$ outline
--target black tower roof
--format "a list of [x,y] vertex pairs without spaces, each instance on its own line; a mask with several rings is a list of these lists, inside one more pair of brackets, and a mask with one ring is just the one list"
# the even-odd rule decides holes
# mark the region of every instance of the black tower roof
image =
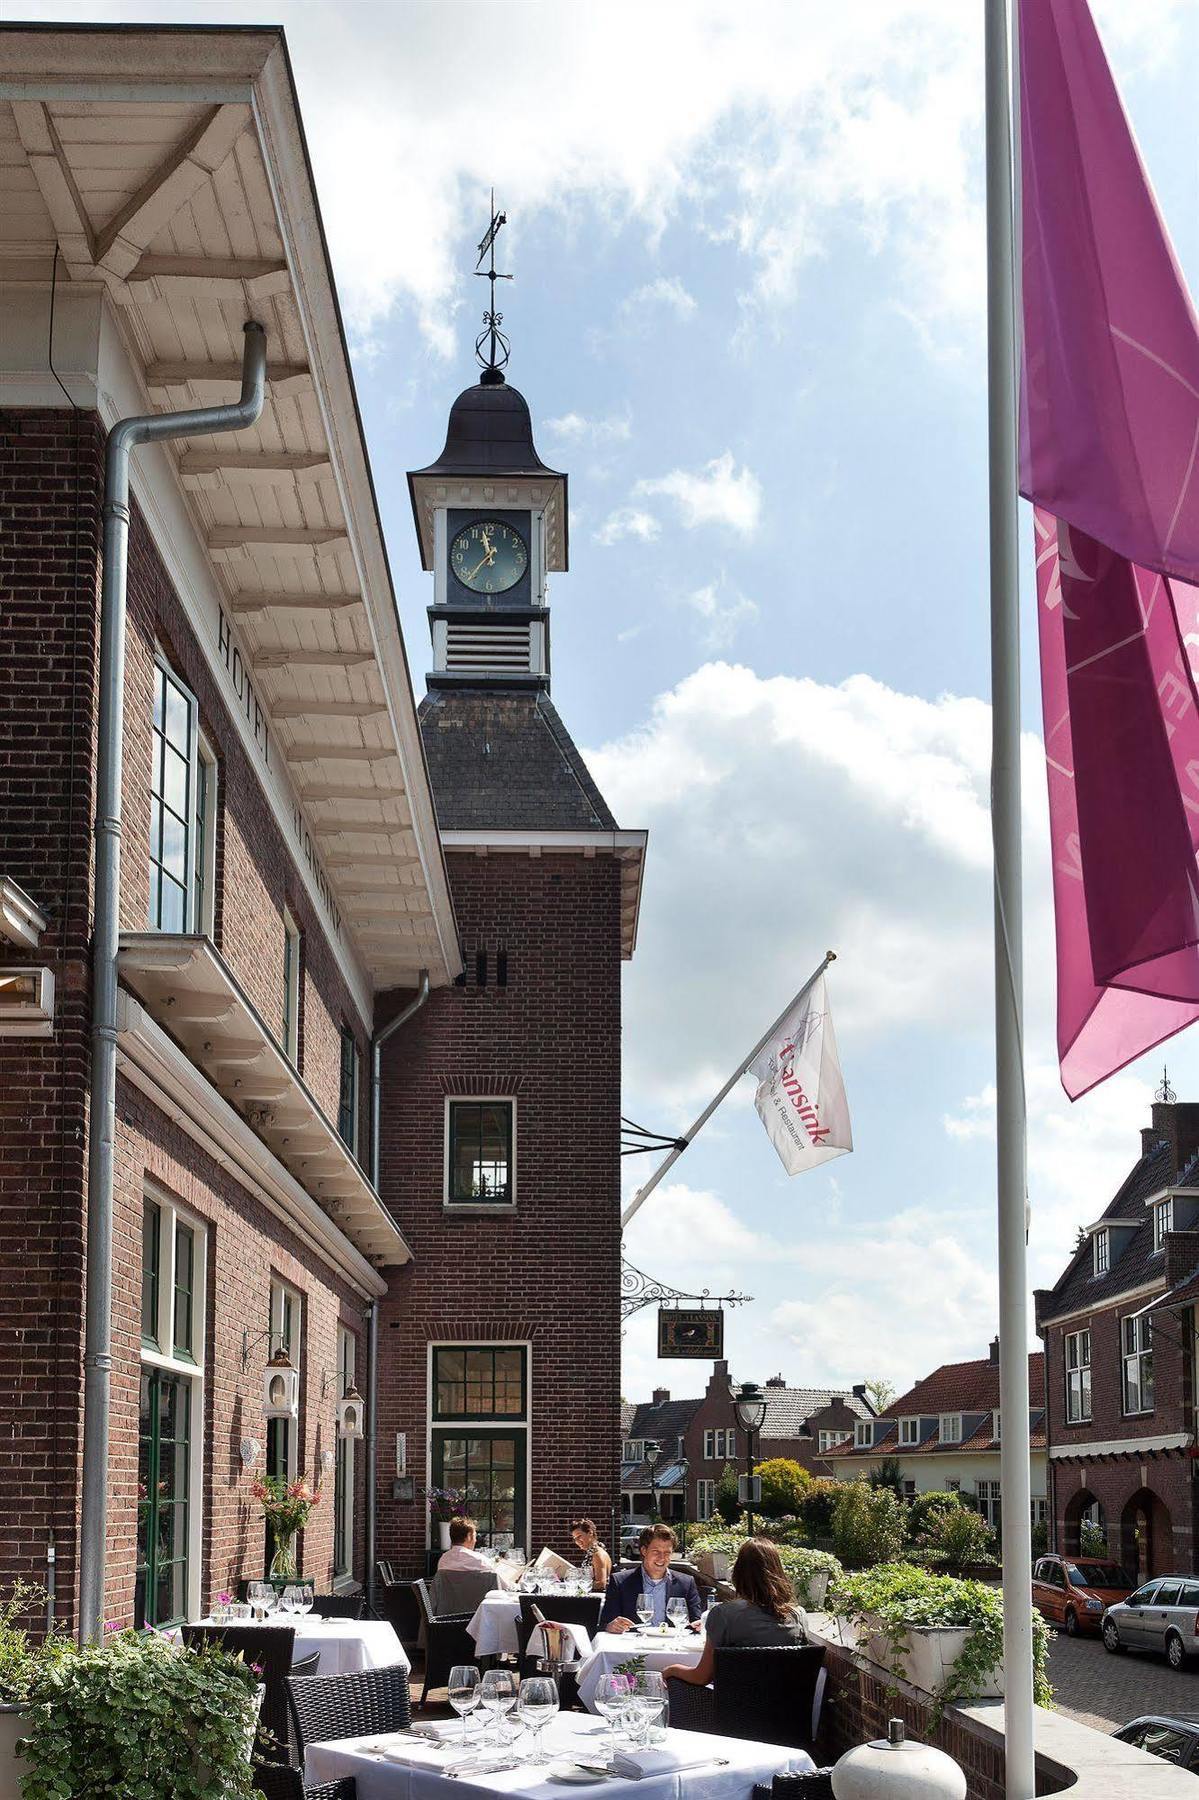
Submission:
[[549,697],[543,692],[491,692],[471,689],[450,692],[435,690],[420,704],[419,719],[441,829],[534,829],[586,831],[617,829],[615,820]]
[[535,448],[529,406],[520,392],[502,380],[482,381],[460,393],[450,411],[445,446],[436,462],[409,475],[410,483],[415,477],[496,476],[544,476],[565,481],[567,476],[544,465]]

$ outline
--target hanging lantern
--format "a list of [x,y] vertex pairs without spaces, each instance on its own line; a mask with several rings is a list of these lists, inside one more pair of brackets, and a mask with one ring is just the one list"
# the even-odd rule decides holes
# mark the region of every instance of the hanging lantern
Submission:
[[299,1374],[292,1364],[286,1349],[281,1346],[272,1357],[266,1368],[263,1380],[263,1416],[267,1419],[294,1420],[298,1418]]
[[352,1384],[337,1407],[337,1428],[339,1438],[359,1440],[364,1437],[364,1420],[365,1402],[360,1394]]

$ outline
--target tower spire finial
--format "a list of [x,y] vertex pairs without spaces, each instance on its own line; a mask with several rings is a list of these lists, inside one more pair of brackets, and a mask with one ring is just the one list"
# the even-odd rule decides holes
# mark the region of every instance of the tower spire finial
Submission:
[[[500,229],[507,223],[506,213],[496,211],[494,187],[491,191],[491,213],[489,227],[479,244],[475,274],[490,281],[489,307],[483,314],[483,330],[476,339],[475,352],[483,371],[481,381],[485,384],[504,383],[503,371],[510,354],[509,339],[500,331],[503,315],[495,309],[495,283],[499,280],[512,280],[511,274],[497,272],[495,265],[495,242]],[[484,257],[488,257],[488,268],[482,266]]]
[[1177,1097],[1175,1092],[1169,1083],[1167,1069],[1164,1064],[1162,1078],[1154,1097],[1157,1102],[1167,1104],[1174,1104]]

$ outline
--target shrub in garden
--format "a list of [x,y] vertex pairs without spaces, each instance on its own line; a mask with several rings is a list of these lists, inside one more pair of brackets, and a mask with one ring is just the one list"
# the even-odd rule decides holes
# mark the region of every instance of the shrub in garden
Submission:
[[900,1462],[896,1456],[886,1456],[869,1473],[866,1478],[870,1486],[879,1489],[888,1489],[894,1492],[898,1498],[903,1499],[903,1480]]
[[1079,1551],[1080,1557],[1106,1559],[1110,1556],[1105,1529],[1090,1522],[1086,1521],[1081,1524]]
[[845,1485],[829,1478],[816,1478],[811,1480],[804,1493],[801,1508],[801,1517],[808,1536],[814,1538],[829,1538],[832,1534],[833,1512],[836,1500]]
[[929,1490],[917,1494],[909,1504],[907,1526],[909,1541],[916,1544],[924,1542],[925,1536],[942,1514],[963,1509],[960,1493],[953,1491]]
[[1048,1533],[1046,1521],[1042,1520],[1032,1526],[1031,1531],[1031,1550],[1034,1557],[1041,1555],[1046,1551],[1048,1543]]
[[773,1458],[756,1465],[755,1471],[761,1483],[760,1511],[768,1519],[776,1519],[786,1514],[797,1514],[801,1509],[804,1493],[811,1479],[806,1470],[796,1461],[784,1458]]
[[993,1548],[994,1534],[982,1515],[961,1506],[936,1514],[925,1536],[925,1544],[945,1565],[951,1573],[958,1573],[968,1565],[985,1560]]
[[836,1554],[847,1567],[859,1569],[893,1561],[902,1553],[905,1536],[906,1513],[903,1503],[890,1487],[874,1487],[864,1480],[842,1484],[833,1512],[833,1543]]
[[739,1498],[736,1472],[731,1465],[726,1463],[718,1480],[715,1495],[716,1511],[727,1527],[732,1527],[737,1523],[742,1510]]

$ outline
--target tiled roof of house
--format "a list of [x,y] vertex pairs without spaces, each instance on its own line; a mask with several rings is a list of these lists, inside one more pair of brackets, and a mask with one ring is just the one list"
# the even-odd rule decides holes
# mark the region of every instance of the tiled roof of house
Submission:
[[629,1440],[652,1439],[662,1444],[665,1456],[674,1452],[676,1439],[684,1435],[703,1402],[700,1398],[690,1399],[673,1399],[657,1403],[640,1403],[633,1408],[630,1422],[622,1427],[622,1435]]
[[864,1419],[874,1416],[865,1402],[851,1392],[842,1390],[795,1388],[767,1386],[762,1390],[767,1399],[767,1408],[760,1436],[763,1441],[797,1438],[801,1425],[814,1415],[840,1400],[857,1416]]
[[[870,1450],[856,1450],[849,1439],[824,1454],[839,1458],[857,1456],[867,1461],[883,1454],[921,1455],[925,1454],[973,1452],[998,1449],[999,1441],[993,1433],[993,1414],[999,1407],[999,1363],[990,1357],[967,1362],[943,1365],[893,1402],[878,1416],[888,1427],[877,1435]],[[937,1417],[943,1414],[985,1415],[965,1440],[941,1445],[938,1424],[916,1444],[900,1447],[898,1422],[901,1417]],[[1029,1354],[1030,1409],[1033,1414],[1032,1448],[1044,1448],[1045,1373],[1043,1352]]]
[[1042,1301],[1040,1311],[1044,1318],[1070,1312],[1114,1297],[1132,1287],[1141,1286],[1147,1277],[1161,1269],[1148,1266],[1153,1253],[1152,1211],[1144,1204],[1151,1196],[1172,1185],[1193,1185],[1198,1174],[1195,1158],[1176,1180],[1170,1144],[1164,1141],[1154,1145],[1138,1159],[1109,1205],[1104,1210],[1100,1219],[1136,1218],[1140,1222],[1120,1251],[1114,1247],[1109,1271],[1097,1277],[1093,1272],[1092,1239],[1086,1238],[1074,1253],[1063,1275]]
[[616,830],[615,820],[547,694],[541,690],[519,692],[464,688],[432,690],[421,703],[419,717],[440,829],[444,830]]

